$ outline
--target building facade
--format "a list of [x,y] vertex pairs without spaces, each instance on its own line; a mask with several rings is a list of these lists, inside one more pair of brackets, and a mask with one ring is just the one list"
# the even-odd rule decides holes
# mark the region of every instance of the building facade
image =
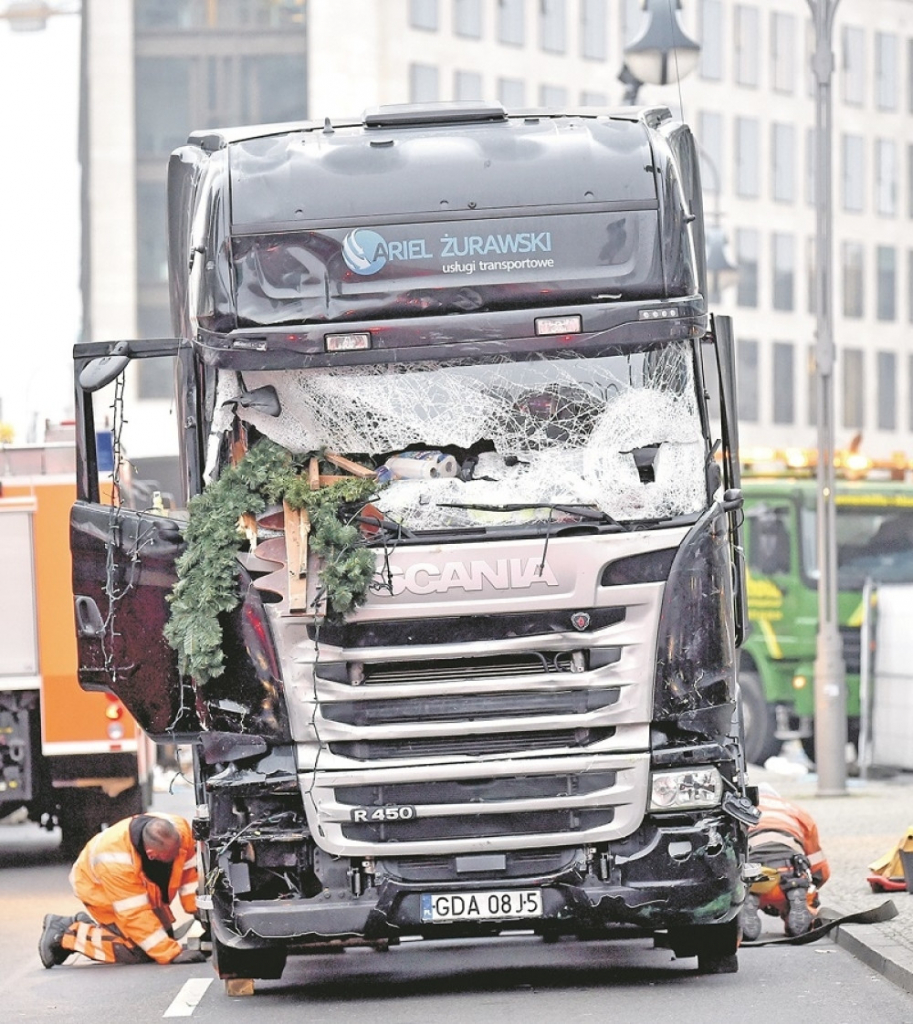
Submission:
[[[642,23],[639,0],[84,0],[84,294],[87,338],[168,335],[164,185],[168,154],[193,128],[350,115],[380,103],[494,99],[510,107],[606,107],[622,103],[623,49]],[[676,86],[642,86],[637,102],[668,105],[692,124],[702,150],[706,211],[723,226],[739,269],[738,285],[723,289],[716,309],[733,315],[738,342],[740,405],[743,445],[815,446],[815,213],[813,32],[806,0],[681,0],[683,27],[702,45],[699,68]],[[913,0],[841,0],[834,31],[833,128],[835,399],[838,448],[860,436],[864,450],[879,457],[913,449],[913,240]],[[144,402],[134,406],[132,452],[155,443],[154,419],[169,402],[170,377],[166,366],[130,383]]]

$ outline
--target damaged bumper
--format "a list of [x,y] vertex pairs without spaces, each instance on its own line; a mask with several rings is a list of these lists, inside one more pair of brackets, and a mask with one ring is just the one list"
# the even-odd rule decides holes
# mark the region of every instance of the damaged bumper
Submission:
[[[213,925],[219,941],[239,949],[274,943],[303,946],[335,940],[360,939],[370,943],[396,940],[401,936],[451,934],[456,926],[462,934],[484,934],[513,929],[575,933],[596,932],[623,924],[651,931],[731,921],[745,896],[740,872],[742,836],[738,824],[723,815],[677,815],[674,820],[646,819],[642,827],[625,840],[592,847],[555,851],[563,866],[548,877],[484,872],[469,877],[445,869],[433,875],[419,859],[401,863],[395,860],[378,862],[375,882],[358,895],[341,886],[329,886],[311,899],[229,901],[217,895]],[[483,906],[481,917],[457,917],[448,921],[429,920],[429,896],[464,896],[464,901],[450,900],[451,905],[466,906],[473,895],[479,898],[495,893],[540,893],[541,900],[532,899],[534,914],[489,915]]]

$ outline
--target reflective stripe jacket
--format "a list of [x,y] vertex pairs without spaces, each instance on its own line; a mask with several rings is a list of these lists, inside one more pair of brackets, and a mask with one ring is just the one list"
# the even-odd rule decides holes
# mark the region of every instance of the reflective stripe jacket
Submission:
[[164,903],[161,889],[143,873],[141,857],[130,839],[131,817],[119,822],[93,837],[82,851],[72,869],[70,879],[75,894],[100,923],[117,925],[123,935],[159,963],[170,963],[180,952],[182,947],[165,929],[164,922],[174,921],[169,905],[179,895],[184,911],[190,914],[196,911],[197,868],[196,849],[189,824],[184,818],[162,813],[146,815],[169,819],[179,831],[181,839],[180,851],[172,866],[168,887],[168,901]]
[[829,877],[829,865],[822,850],[815,821],[805,810],[776,795],[761,792],[759,806],[761,817],[757,824],[750,827],[748,835],[749,857],[756,850],[768,845],[779,843],[803,853],[808,859],[815,884],[820,887]]

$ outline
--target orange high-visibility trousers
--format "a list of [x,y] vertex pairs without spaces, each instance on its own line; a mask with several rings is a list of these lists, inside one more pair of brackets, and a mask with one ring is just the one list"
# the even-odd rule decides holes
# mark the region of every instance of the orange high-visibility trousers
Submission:
[[63,949],[79,953],[97,962],[127,964],[154,963],[151,957],[136,945],[122,935],[115,924],[108,925],[76,920],[62,936],[61,945]]

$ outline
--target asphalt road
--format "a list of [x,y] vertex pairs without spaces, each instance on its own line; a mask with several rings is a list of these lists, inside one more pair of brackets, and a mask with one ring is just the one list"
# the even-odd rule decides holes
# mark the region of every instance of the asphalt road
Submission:
[[720,1019],[745,1024],[852,1024],[863,1021],[913,1024],[913,999],[827,940],[803,947],[743,949],[738,975],[698,977],[692,960],[675,961],[667,951],[653,949],[648,940],[546,944],[530,936],[468,942],[404,943],[384,954],[356,949],[341,955],[291,959],[281,981],[259,982],[253,997],[229,997],[208,965],[108,967],[73,958],[69,964],[49,971],[42,968],[35,949],[44,913],[77,910],[67,883],[68,865],[57,853],[58,838],[29,825],[0,825],[0,1021],[52,1020],[64,1024],[97,1024],[109,1021],[143,1024],[176,1016],[222,1024],[250,1024],[252,1014],[271,1024],[422,1024],[443,1021],[453,1024],[561,1024],[579,1021],[641,1021],[703,1024]]

